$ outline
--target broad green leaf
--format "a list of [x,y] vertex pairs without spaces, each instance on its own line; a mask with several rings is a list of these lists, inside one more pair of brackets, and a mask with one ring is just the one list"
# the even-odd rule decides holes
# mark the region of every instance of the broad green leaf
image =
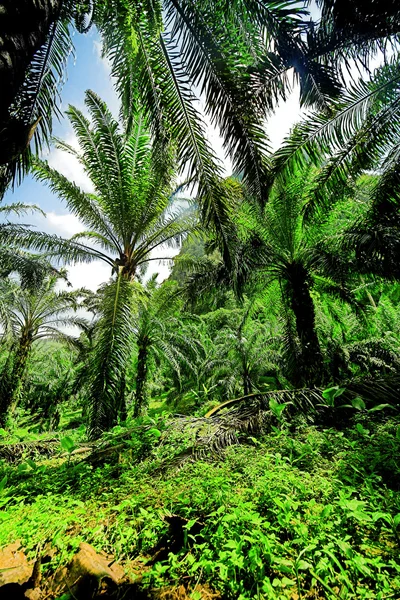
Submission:
[[353,399],[352,398],[351,403],[353,407],[354,408],[358,410],[364,410],[366,407],[365,403],[361,398],[357,397]]
[[387,404],[381,404],[373,407],[367,412],[374,412],[386,409],[387,408],[393,408],[391,405],[386,403]]
[[62,447],[66,452],[71,453],[75,448],[75,444],[71,437],[65,436],[67,437],[63,437],[60,441]]
[[340,396],[344,393],[345,389],[346,388],[341,388],[338,386],[334,386],[324,390],[322,393],[323,398],[327,400],[332,400]]
[[149,429],[148,433],[152,435],[156,438],[159,438],[161,436],[161,432],[157,429],[156,428],[153,428]]
[[400,513],[399,513],[393,518],[393,522],[396,528],[400,525]]

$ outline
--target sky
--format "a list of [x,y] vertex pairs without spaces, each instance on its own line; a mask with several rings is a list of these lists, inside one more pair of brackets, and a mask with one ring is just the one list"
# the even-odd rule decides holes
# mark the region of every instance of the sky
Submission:
[[[67,79],[61,93],[62,100],[61,111],[64,113],[70,103],[87,113],[84,104],[84,95],[87,88],[95,91],[108,105],[113,114],[117,117],[119,110],[119,102],[114,90],[110,74],[110,67],[107,61],[101,58],[101,47],[99,35],[93,28],[89,33],[83,35],[76,33],[73,38],[75,47],[75,57],[71,57],[69,61]],[[44,185],[27,176],[20,186],[6,194],[4,203],[20,202],[36,204],[46,213],[46,217],[34,215],[22,218],[24,223],[28,222],[41,231],[68,237],[84,229],[77,217],[69,212],[65,204]],[[270,138],[272,149],[276,149],[295,122],[299,119],[301,113],[298,101],[298,92],[295,91],[284,104],[278,107],[275,116],[271,118],[267,126],[267,132]],[[95,291],[100,284],[108,280],[111,274],[109,266],[99,261],[88,264],[70,265],[68,269],[69,279],[74,288],[85,287]],[[77,160],[70,155],[53,147],[46,157],[50,165],[72,180],[86,191],[93,191],[89,180]],[[53,132],[55,136],[72,145],[77,144],[67,117],[63,117],[60,121],[55,120]],[[223,160],[228,175],[230,170],[229,162],[224,160],[221,141],[216,131],[207,127],[208,137],[218,156]],[[157,272],[159,281],[168,276],[169,268],[167,264],[155,260],[150,263],[148,275]],[[154,256],[172,256],[175,251],[160,249]]]

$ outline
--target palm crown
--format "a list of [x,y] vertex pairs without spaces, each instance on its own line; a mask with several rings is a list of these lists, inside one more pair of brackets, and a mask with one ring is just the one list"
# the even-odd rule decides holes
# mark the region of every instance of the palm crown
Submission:
[[113,270],[121,270],[123,276],[131,280],[138,274],[138,270],[151,260],[152,251],[162,245],[179,245],[181,235],[193,226],[193,218],[171,208],[171,196],[173,192],[172,154],[164,152],[157,157],[157,149],[152,146],[149,135],[141,118],[137,117],[131,135],[124,136],[105,104],[90,90],[86,94],[86,104],[90,112],[92,125],[77,108],[69,107],[68,114],[79,142],[80,152],[59,140],[57,146],[73,154],[83,166],[94,187],[94,193],[87,193],[43,161],[36,161],[35,176],[49,185],[51,189],[65,201],[69,208],[88,229],[69,240],[64,240],[56,236],[29,233],[24,241],[32,247],[47,250],[51,256],[59,256],[68,261],[91,261],[99,259],[109,264]]

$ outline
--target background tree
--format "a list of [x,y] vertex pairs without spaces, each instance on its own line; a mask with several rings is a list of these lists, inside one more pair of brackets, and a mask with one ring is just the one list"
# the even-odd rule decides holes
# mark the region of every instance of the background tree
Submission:
[[196,337],[196,332],[191,327],[193,317],[189,314],[183,316],[179,315],[177,304],[176,286],[165,283],[157,288],[156,275],[146,283],[146,294],[142,296],[138,309],[134,318],[134,330],[137,348],[137,356],[134,398],[134,408],[133,415],[136,417],[142,414],[148,407],[148,396],[146,392],[146,387],[149,367],[152,362],[159,366],[168,366],[170,373],[173,372],[172,380],[178,388],[177,393],[181,392],[181,376],[189,377],[196,374],[196,366],[204,354],[201,340]]
[[[7,277],[13,273],[18,274],[22,286],[31,285],[38,281],[42,281],[43,277],[47,274],[56,272],[54,268],[43,256],[35,255],[24,250],[18,243],[17,238],[19,233],[23,233],[31,226],[24,224],[7,221],[0,222],[0,279]],[[15,203],[8,205],[0,206],[0,218],[6,218],[10,216],[20,216],[27,213],[34,212],[38,212],[45,215],[38,206],[20,203]]]
[[0,282],[1,289],[0,296],[0,318],[10,346],[8,360],[2,374],[0,418],[3,426],[9,411],[13,412],[21,398],[26,368],[33,345],[36,341],[47,338],[61,338],[63,334],[59,328],[65,326],[80,325],[81,319],[72,313],[78,309],[78,301],[82,291],[57,291],[56,287],[59,280],[58,275],[46,276],[36,287],[23,288],[15,281],[6,279]]

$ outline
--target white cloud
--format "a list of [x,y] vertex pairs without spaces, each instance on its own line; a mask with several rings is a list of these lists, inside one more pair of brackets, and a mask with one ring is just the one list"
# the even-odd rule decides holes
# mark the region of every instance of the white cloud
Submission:
[[111,267],[101,261],[95,261],[87,264],[86,263],[73,265],[68,267],[68,279],[71,284],[73,289],[81,288],[83,287],[97,292],[98,287],[109,279],[111,275]]
[[94,40],[93,43],[93,49],[98,61],[100,62],[106,71],[107,74],[109,78],[111,78],[112,64],[111,60],[107,57],[103,57],[102,52],[102,44],[100,40]]
[[293,91],[285,102],[281,102],[277,107],[274,114],[268,119],[266,127],[266,132],[270,140],[272,150],[275,151],[280,147],[283,140],[289,133],[294,124],[298,122],[304,114],[304,111],[300,108],[299,97],[299,89],[297,85]]
[[160,259],[158,260],[152,260],[148,262],[148,268],[146,272],[146,280],[150,278],[153,274],[158,273],[157,281],[160,283],[168,277],[170,273],[171,265],[171,261],[167,258],[173,258],[179,253],[180,249],[178,248],[170,248],[158,248],[153,251],[151,255],[151,259]]
[[[101,261],[95,261],[91,263],[80,263],[73,265],[67,265],[68,273],[68,278],[74,289],[84,287],[96,291],[99,286],[110,278],[111,274],[111,267]],[[61,214],[54,212],[47,212],[45,218],[41,216],[36,216],[35,221],[35,226],[37,230],[57,235],[65,238],[69,238],[73,235],[86,229],[78,217],[71,213]],[[146,280],[155,273],[158,273],[158,283],[169,277],[171,262],[167,259],[172,258],[178,254],[179,249],[166,247],[167,248],[158,248],[153,251],[152,258],[160,260],[151,260],[148,264],[148,268],[146,272]]]
[[[65,151],[53,147],[47,160],[50,165],[69,179],[73,181],[83,190],[90,193],[94,193],[94,188],[92,183],[77,158]],[[74,148],[78,149],[79,148],[76,137],[71,133],[64,138],[65,142]]]
[[75,234],[84,231],[84,227],[79,218],[71,213],[63,214],[58,214],[54,212],[47,212],[46,215],[46,229],[50,229],[52,233],[55,233],[63,237],[70,237]]

